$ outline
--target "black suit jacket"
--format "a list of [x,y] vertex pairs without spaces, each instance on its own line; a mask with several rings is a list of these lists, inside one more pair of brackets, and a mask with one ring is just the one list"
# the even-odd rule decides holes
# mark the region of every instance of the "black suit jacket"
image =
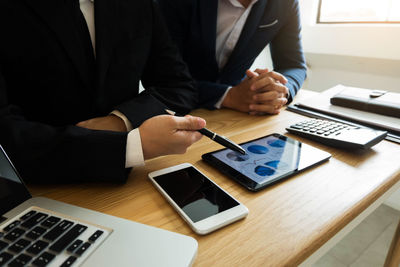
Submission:
[[[0,141],[24,179],[31,181],[47,182],[84,181],[125,181],[127,174],[125,167],[125,154],[127,133],[89,130],[74,126],[78,122],[92,118],[106,115],[116,109],[126,115],[134,127],[138,127],[143,121],[155,115],[165,113],[165,107],[183,114],[189,112],[197,103],[197,93],[186,67],[169,37],[157,5],[152,0],[95,0],[96,47],[96,63],[94,79],[90,79],[89,71],[84,62],[84,51],[80,45],[67,4],[69,0],[0,0]],[[139,94],[139,79],[147,90]]]
[[200,105],[212,109],[217,101],[222,97],[228,87],[239,84],[245,76],[245,71],[250,68],[256,58],[269,43],[275,71],[282,73],[288,80],[287,86],[290,92],[289,103],[300,88],[306,76],[306,66],[302,48],[300,31],[301,27],[298,0],[260,0],[253,6],[245,24],[240,37],[226,65],[220,71],[216,59],[216,36],[218,4],[219,0],[158,0],[171,34],[179,47],[185,61],[188,65],[192,76],[196,79],[200,95]]

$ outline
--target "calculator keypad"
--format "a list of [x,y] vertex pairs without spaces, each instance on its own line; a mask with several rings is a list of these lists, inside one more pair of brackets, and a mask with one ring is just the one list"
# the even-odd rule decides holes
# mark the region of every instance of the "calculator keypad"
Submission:
[[286,128],[290,132],[319,142],[328,145],[345,148],[366,149],[378,143],[386,137],[387,132],[364,127],[354,126],[344,123],[334,121],[319,119],[309,119],[294,124]]
[[355,127],[341,123],[331,121],[316,119],[311,119],[313,120],[308,120],[301,122],[295,124],[290,126],[291,128],[314,134],[326,136],[330,136],[339,135],[342,130],[349,129],[356,129],[359,127]]

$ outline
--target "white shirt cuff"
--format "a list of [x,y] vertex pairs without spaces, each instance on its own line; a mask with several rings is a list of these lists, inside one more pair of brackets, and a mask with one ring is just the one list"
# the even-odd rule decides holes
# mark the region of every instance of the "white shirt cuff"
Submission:
[[128,133],[126,149],[126,158],[125,167],[127,168],[143,166],[145,165],[142,147],[140,135],[139,128],[136,128]]
[[228,93],[232,87],[228,87],[224,94],[220,99],[214,106],[215,108],[220,109],[222,104]]
[[117,110],[115,110],[110,113],[111,114],[112,114],[120,118],[124,121],[127,131],[129,132],[133,130],[133,127],[131,123],[124,114]]

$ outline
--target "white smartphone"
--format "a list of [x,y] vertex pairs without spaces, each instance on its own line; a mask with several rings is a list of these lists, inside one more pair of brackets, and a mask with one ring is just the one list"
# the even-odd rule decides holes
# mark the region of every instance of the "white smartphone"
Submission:
[[206,234],[247,216],[249,210],[245,206],[231,196],[192,165],[188,163],[178,165],[152,172],[148,175],[150,179],[161,193],[171,204],[196,233],[201,234]]

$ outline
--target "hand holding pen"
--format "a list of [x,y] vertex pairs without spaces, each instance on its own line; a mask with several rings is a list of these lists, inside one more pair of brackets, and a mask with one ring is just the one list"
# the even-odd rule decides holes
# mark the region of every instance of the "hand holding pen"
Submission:
[[135,135],[140,134],[141,147],[143,152],[144,159],[149,159],[160,156],[172,154],[184,154],[189,146],[201,139],[202,135],[197,131],[205,127],[206,123],[204,119],[197,117],[187,116],[189,117],[182,117],[166,115],[158,115],[143,122],[139,127],[139,131],[131,131],[129,134]]
[[[197,130],[197,131],[206,136],[212,140],[220,144],[225,147],[237,152],[241,153],[241,154],[245,155],[246,153],[245,149],[244,149],[240,146],[229,139],[223,136],[217,134],[213,132],[206,128],[204,128]],[[165,111],[171,115],[175,115],[175,112],[170,110],[167,110]],[[189,116],[191,115],[186,115]]]
[[223,146],[232,150],[240,153],[244,155],[246,154],[246,151],[240,146],[229,139],[223,136],[221,136],[211,131],[206,128],[203,128],[197,131],[208,137],[212,140],[222,145]]

